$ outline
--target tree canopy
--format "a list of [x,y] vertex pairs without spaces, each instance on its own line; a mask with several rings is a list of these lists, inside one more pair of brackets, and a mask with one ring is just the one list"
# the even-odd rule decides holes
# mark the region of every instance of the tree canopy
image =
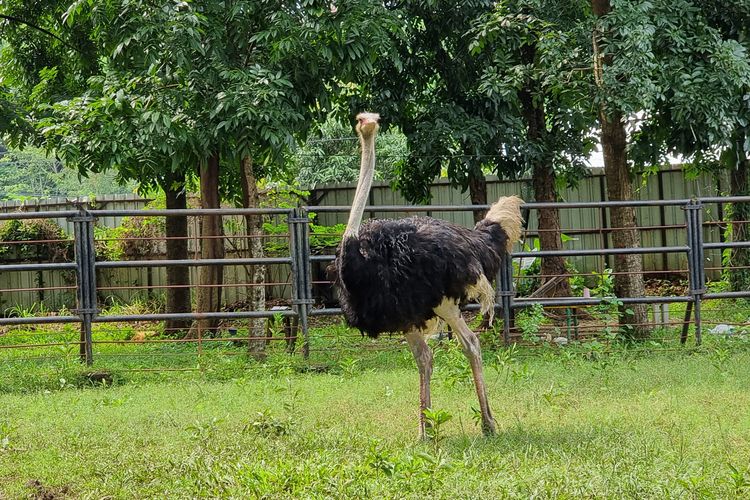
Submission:
[[[292,5],[282,2],[159,2],[109,0],[104,2],[79,1],[70,5],[53,27],[89,26],[88,36],[96,50],[95,69],[89,76],[77,68],[64,71],[86,80],[81,92],[64,99],[45,99],[45,115],[40,121],[46,145],[55,149],[63,160],[87,173],[116,168],[123,179],[135,179],[148,188],[173,171],[186,169],[191,171],[213,153],[224,159],[238,159],[249,154],[259,166],[278,167],[283,153],[304,133],[327,106],[338,85],[371,68],[375,58],[388,50],[377,40],[389,40],[396,27],[387,11],[365,2],[345,2],[333,8],[328,2],[308,2]],[[60,72],[60,64],[47,70]],[[13,62],[20,55],[10,51]]]
[[430,1],[406,1],[395,4],[390,8],[398,14],[404,36],[393,40],[397,57],[382,57],[377,60],[376,72],[370,79],[360,82],[361,92],[353,96],[353,107],[371,107],[382,113],[385,125],[397,124],[407,138],[409,155],[397,168],[396,187],[411,201],[428,201],[430,182],[444,171],[452,182],[466,191],[473,179],[484,178],[485,171],[507,176],[517,175],[521,170],[516,164],[507,161],[503,153],[507,129],[513,126],[512,118],[504,102],[491,99],[479,89],[482,74],[491,57],[483,52],[471,54],[472,37],[468,33],[480,16],[491,11],[495,2],[484,0],[474,0],[458,3],[434,0]]
[[0,159],[0,200],[20,200],[32,198],[67,197],[89,196],[132,193],[136,184],[132,182],[124,186],[119,184],[115,179],[116,175],[114,171],[90,174],[82,178],[74,169],[65,168],[57,158],[47,156],[43,151],[33,148],[27,148],[22,151],[12,150],[5,153]]
[[[309,135],[304,143],[290,154],[291,173],[303,187],[314,187],[318,184],[327,183],[356,182],[359,172],[359,143],[356,137],[352,135],[352,127],[336,119],[329,118],[313,131]],[[407,156],[406,138],[395,126],[380,135],[376,144],[377,162],[375,176],[377,180],[391,182],[395,180],[398,166]]]

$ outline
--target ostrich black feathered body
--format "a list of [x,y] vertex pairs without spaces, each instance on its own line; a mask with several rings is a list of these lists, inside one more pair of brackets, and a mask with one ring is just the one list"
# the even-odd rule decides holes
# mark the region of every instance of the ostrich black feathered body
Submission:
[[445,221],[428,217],[412,217],[396,220],[370,220],[363,223],[357,236],[346,238],[339,247],[336,260],[329,269],[337,286],[340,303],[348,323],[373,337],[385,332],[400,332],[415,328],[424,328],[428,320],[434,317],[434,310],[445,297],[464,301],[468,288],[477,283],[483,274],[490,282],[496,274],[507,246],[508,237],[500,224],[485,219],[479,222],[473,230]]

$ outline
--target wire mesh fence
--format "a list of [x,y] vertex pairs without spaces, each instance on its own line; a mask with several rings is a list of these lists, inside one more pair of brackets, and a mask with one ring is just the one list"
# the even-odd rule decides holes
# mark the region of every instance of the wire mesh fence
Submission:
[[[135,370],[200,370],[219,360],[283,353],[322,361],[351,350],[377,352],[401,347],[400,335],[386,335],[376,341],[362,340],[359,333],[343,326],[333,288],[324,270],[333,259],[339,231],[312,229],[311,214],[348,214],[348,206],[324,206],[293,208],[189,210],[91,210],[83,205],[73,211],[0,213],[3,224],[66,218],[73,232],[58,232],[56,237],[7,238],[0,240],[0,305],[0,357],[7,361],[66,363],[81,360],[90,365]],[[647,331],[650,341],[685,343],[690,337],[700,344],[704,332],[726,335],[743,333],[749,324],[750,312],[744,301],[750,291],[729,291],[721,277],[750,267],[733,264],[732,255],[750,246],[750,241],[726,241],[724,230],[747,222],[718,220],[715,204],[750,202],[750,198],[712,198],[626,202],[528,203],[523,208],[527,221],[550,207],[560,211],[594,210],[607,218],[613,207],[660,208],[668,225],[640,224],[642,247],[614,248],[612,234],[628,228],[562,227],[563,249],[543,252],[537,243],[541,230],[528,230],[496,278],[496,320],[492,324],[475,314],[479,306],[468,303],[464,309],[486,341],[507,344],[517,342],[562,345],[578,341],[610,341],[621,338],[623,323]],[[663,267],[643,270],[646,292],[638,297],[615,297],[615,280],[628,271],[613,271],[613,260],[621,255],[660,256]],[[478,206],[398,206],[367,207],[370,213],[432,214],[476,211]],[[142,233],[106,233],[97,228],[97,220],[122,217],[140,221]],[[190,235],[167,238],[162,229],[168,217],[188,217]],[[222,291],[220,305],[210,312],[197,310],[196,295],[207,289]],[[168,311],[166,296],[178,288],[189,291],[189,309]],[[225,233],[221,236],[201,236],[200,225],[203,217],[221,217]],[[543,274],[541,260],[559,256],[566,259],[565,273]],[[274,221],[273,231],[249,232],[243,221],[248,216]],[[187,258],[167,258],[167,240],[187,242]],[[218,266],[226,270],[221,282],[204,283],[199,269]],[[220,240],[226,256],[216,259],[202,257],[202,249],[212,240]],[[622,320],[633,304],[647,304],[647,315],[639,322]],[[189,279],[179,285],[168,280],[166,269],[187,268]],[[253,305],[254,289],[265,290],[265,308]],[[252,240],[261,241],[265,256],[252,256]],[[605,236],[581,242],[576,235],[598,232]],[[547,293],[564,281],[565,295]],[[255,270],[264,267],[260,281]],[[709,288],[706,276],[714,278]]]

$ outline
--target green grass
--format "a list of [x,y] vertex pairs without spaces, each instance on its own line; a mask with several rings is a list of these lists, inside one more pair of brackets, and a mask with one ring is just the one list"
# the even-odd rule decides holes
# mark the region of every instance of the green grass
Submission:
[[615,346],[595,345],[530,351],[488,350],[486,354],[490,398],[500,431],[496,438],[483,438],[472,416],[476,398],[467,377],[466,364],[455,348],[440,347],[436,360],[432,403],[454,417],[440,426],[440,442],[417,442],[417,375],[406,349],[357,357],[354,350],[327,364],[330,373],[296,373],[305,366],[281,354],[264,363],[251,363],[236,356],[198,372],[149,375],[126,372],[116,377],[114,386],[88,386],[78,378],[35,386],[33,379],[17,379],[17,391],[6,384],[0,396],[0,498],[26,497],[38,490],[81,498],[175,498],[198,497],[273,498],[425,498],[574,498],[582,497],[681,498],[750,496],[750,389],[750,354],[743,340],[715,341],[703,349],[649,354]]

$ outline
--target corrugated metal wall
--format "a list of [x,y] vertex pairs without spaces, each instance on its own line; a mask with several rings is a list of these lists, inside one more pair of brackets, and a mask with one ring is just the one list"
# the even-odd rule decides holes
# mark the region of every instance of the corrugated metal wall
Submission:
[[[677,167],[638,178],[636,197],[643,200],[682,199],[700,196],[720,196],[728,193],[728,179],[705,174],[690,179]],[[607,211],[598,208],[561,210],[561,226],[564,233],[575,239],[564,244],[565,249],[612,248],[611,228]],[[642,228],[642,246],[665,246],[682,245],[686,243],[684,211],[679,207],[638,207],[637,212],[638,223]],[[597,169],[574,188],[565,189],[561,194],[562,201],[572,202],[607,201],[606,186],[602,169]],[[351,184],[318,185],[312,196],[323,206],[350,205],[353,198],[355,185]],[[533,201],[530,180],[504,181],[488,175],[487,184],[488,200],[517,193],[529,201]],[[463,193],[442,179],[431,187],[432,205],[464,205],[470,203],[469,192]],[[687,269],[686,257],[681,254],[644,255],[644,271],[674,271]],[[371,197],[371,205],[405,204],[405,200],[385,183],[375,183]],[[721,206],[706,206],[705,221],[716,223],[707,225],[705,232],[706,241],[719,242],[721,237]],[[581,272],[600,271],[613,265],[600,255],[569,259],[571,263]],[[445,212],[437,211],[428,215],[449,220],[467,227],[474,226],[471,212]],[[347,213],[320,213],[317,218],[318,224],[329,225],[346,222]],[[720,250],[706,251],[707,267],[719,266],[721,259]],[[532,212],[529,216],[527,238],[533,239],[537,228],[537,214]],[[402,217],[410,214],[387,212],[365,213],[366,217]],[[712,271],[709,277],[716,277],[719,273]]]

